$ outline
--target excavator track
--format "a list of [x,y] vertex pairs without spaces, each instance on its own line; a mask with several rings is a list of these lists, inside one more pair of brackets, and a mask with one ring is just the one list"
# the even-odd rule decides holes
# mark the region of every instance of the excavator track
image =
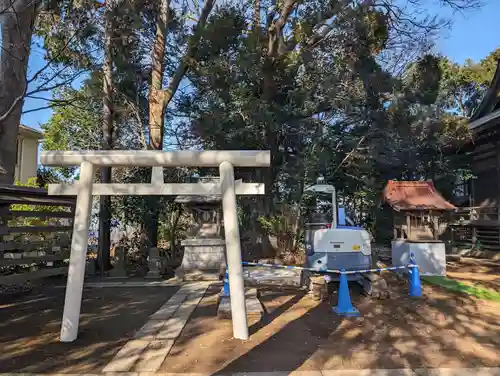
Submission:
[[381,275],[377,273],[372,272],[370,273],[361,273],[363,278],[357,282],[363,287],[364,294],[372,298],[377,299],[388,299],[391,297],[387,282]]
[[[244,271],[245,285],[257,287],[276,286],[289,288],[304,289],[309,292],[312,299],[318,301],[327,299],[328,294],[328,284],[325,279],[325,275],[304,270],[304,271],[285,269],[273,269],[265,267],[245,267]],[[370,273],[361,273],[361,278],[356,282],[363,287],[363,294],[374,299],[386,299],[391,297],[387,281],[378,273],[372,272]],[[356,281],[351,281],[348,285],[352,285]]]
[[[390,290],[389,290],[387,282],[380,274],[371,272],[373,273],[361,273],[362,278],[356,281],[363,289],[363,294],[374,299],[387,299],[391,298]],[[321,301],[327,298],[328,292],[328,284],[323,275],[319,275],[311,274],[308,278],[309,281],[308,286],[309,295],[316,301]],[[354,281],[349,283],[351,284],[355,282]]]

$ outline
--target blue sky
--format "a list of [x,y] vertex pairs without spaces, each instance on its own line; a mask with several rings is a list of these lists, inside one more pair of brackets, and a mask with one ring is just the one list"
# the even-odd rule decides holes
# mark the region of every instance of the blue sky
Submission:
[[[487,4],[478,10],[468,12],[465,14],[444,14],[444,16],[453,18],[453,24],[451,29],[443,31],[439,39],[435,50],[440,53],[459,63],[463,63],[468,57],[476,61],[482,59],[495,49],[500,47],[500,21],[497,19],[500,14],[500,0],[482,0]],[[22,120],[23,124],[36,128],[50,119],[51,114],[51,110],[42,110],[23,115]],[[31,74],[44,66],[43,55],[43,51],[35,48],[32,52],[29,67]],[[42,101],[27,99],[25,102],[24,109],[29,109],[41,107],[47,104]],[[49,92],[44,96],[49,97]]]
[[454,24],[451,29],[444,32],[437,44],[437,51],[450,57],[450,59],[458,63],[462,63],[468,58],[475,60],[480,60],[486,56],[495,49],[500,47],[500,24],[498,16],[500,15],[500,0],[483,0],[486,5],[478,10],[471,11],[466,14],[458,14],[452,15]]

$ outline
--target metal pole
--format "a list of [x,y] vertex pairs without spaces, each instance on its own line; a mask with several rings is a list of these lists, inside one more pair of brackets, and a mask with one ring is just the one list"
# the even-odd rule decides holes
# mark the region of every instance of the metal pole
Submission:
[[80,170],[79,191],[78,191],[76,204],[72,238],[70,259],[65,297],[63,316],[60,337],[60,342],[73,342],[77,338],[82,297],[84,280],[90,216],[92,204],[92,189],[94,177],[94,165],[89,162],[82,162]]
[[246,340],[249,336],[248,331],[244,284],[240,238],[237,214],[237,207],[234,178],[234,169],[231,163],[224,161],[219,165],[222,197],[222,202],[225,236],[226,250],[229,273],[230,299],[233,329],[233,334],[234,338]]
[[337,211],[336,192],[335,187],[332,186],[332,227],[334,230],[337,226]]

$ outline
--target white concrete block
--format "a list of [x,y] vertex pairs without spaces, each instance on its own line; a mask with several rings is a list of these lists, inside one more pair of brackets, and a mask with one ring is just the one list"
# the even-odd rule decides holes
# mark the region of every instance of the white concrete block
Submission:
[[391,249],[392,265],[397,266],[407,265],[410,261],[410,254],[413,253],[421,275],[436,276],[446,276],[446,257],[445,246],[443,242],[429,243],[417,243],[398,240],[392,242]]

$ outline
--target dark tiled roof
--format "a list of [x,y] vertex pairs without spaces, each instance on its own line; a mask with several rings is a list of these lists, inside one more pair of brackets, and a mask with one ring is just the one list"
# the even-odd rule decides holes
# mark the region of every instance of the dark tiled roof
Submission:
[[395,210],[399,211],[403,210],[436,210],[443,211],[458,209],[442,197],[436,189],[432,181],[395,181],[389,180],[383,192],[383,200],[387,203]]
[[494,74],[493,78],[488,89],[485,94],[479,106],[476,110],[471,116],[470,121],[472,123],[481,118],[485,117],[496,110],[500,109],[500,60],[498,60],[496,70]]

